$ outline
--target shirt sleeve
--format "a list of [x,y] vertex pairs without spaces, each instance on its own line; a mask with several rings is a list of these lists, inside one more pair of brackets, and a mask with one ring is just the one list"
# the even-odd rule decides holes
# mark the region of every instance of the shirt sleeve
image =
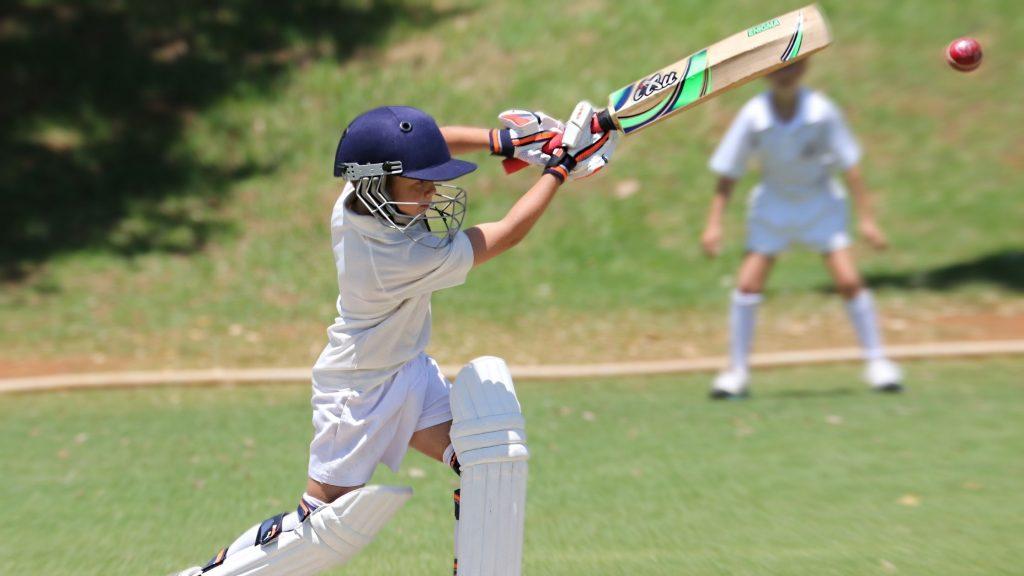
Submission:
[[857,165],[861,157],[861,149],[849,128],[840,110],[833,105],[828,116],[828,144],[832,155],[836,158],[841,169],[845,171]]
[[474,259],[473,248],[468,236],[461,231],[454,236],[449,244],[442,248],[437,248],[411,243],[411,250],[402,270],[392,270],[392,274],[384,274],[392,278],[383,279],[385,284],[384,288],[394,297],[402,299],[425,294],[460,285],[464,283],[473,265]]
[[709,161],[709,168],[717,174],[737,180],[745,174],[753,149],[753,136],[747,106],[735,118],[726,134]]

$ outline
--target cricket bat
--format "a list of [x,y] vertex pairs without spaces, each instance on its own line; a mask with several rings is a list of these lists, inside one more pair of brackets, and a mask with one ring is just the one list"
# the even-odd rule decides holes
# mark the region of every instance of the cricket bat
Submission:
[[[828,47],[831,43],[831,35],[824,14],[816,3],[752,26],[611,93],[607,107],[593,115],[590,128],[593,133],[614,130],[630,135],[674,115]],[[576,145],[586,128],[570,121],[561,139],[554,138],[545,149]],[[527,165],[523,160],[510,159],[505,162],[506,172],[515,172]]]

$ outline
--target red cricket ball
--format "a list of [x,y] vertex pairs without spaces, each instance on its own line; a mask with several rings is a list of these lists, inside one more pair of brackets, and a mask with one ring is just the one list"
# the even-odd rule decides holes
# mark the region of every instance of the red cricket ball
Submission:
[[967,37],[959,38],[950,43],[946,50],[946,59],[950,66],[959,71],[966,72],[972,71],[980,66],[982,59],[982,49],[980,44],[977,40]]

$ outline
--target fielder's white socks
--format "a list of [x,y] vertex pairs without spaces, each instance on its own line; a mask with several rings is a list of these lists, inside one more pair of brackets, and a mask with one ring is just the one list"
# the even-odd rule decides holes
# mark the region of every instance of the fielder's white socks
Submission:
[[881,335],[878,329],[873,298],[870,291],[866,289],[861,289],[856,296],[846,302],[846,307],[850,320],[854,327],[863,350],[865,359],[869,361],[884,358],[883,344]]
[[735,369],[746,370],[748,366],[748,360],[754,336],[758,306],[762,300],[761,294],[744,293],[737,290],[733,292],[730,314],[730,347],[731,367]]

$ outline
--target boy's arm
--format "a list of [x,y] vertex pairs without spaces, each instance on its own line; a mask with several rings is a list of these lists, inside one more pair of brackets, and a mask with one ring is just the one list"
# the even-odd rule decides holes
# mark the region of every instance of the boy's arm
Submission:
[[492,129],[458,126],[447,126],[440,129],[452,154],[457,155],[472,152],[486,150],[493,155],[503,157],[507,159],[516,158],[531,164],[544,166],[550,158],[550,154],[543,151],[545,146],[563,131],[564,125],[558,120],[538,111],[512,109],[501,113],[498,118],[502,128]]
[[561,148],[553,152],[539,180],[519,199],[502,219],[495,222],[481,224],[465,230],[474,250],[474,265],[480,265],[518,244],[529,232],[548,206],[561,184],[571,178],[585,178],[601,170],[609,161],[614,149],[615,138],[610,132],[595,136],[590,144],[568,150]]
[[479,224],[464,231],[471,241],[474,252],[474,266],[480,265],[518,244],[529,232],[550,203],[562,182],[554,175],[545,173],[513,206],[503,219],[493,222]]
[[749,102],[735,118],[709,161],[709,168],[719,176],[709,211],[705,229],[701,237],[701,244],[706,256],[715,257],[720,253],[722,245],[724,213],[737,182],[746,172],[750,158],[755,153],[753,137],[754,129],[752,121],[752,107]]
[[490,130],[485,128],[454,126],[445,126],[440,129],[443,137],[448,145],[451,154],[458,155],[478,151],[488,150],[490,146]]
[[717,183],[715,194],[712,200],[704,232],[701,237],[701,242],[704,252],[710,257],[715,257],[720,253],[724,229],[722,224],[725,210],[737,181],[727,176],[720,176]]
[[864,182],[859,165],[854,165],[844,173],[845,180],[853,196],[857,214],[859,232],[869,243],[874,249],[885,249],[888,245],[887,238],[879,226],[875,217],[874,204],[873,199]]
[[[551,174],[544,174],[515,204],[502,220],[477,225],[466,230],[474,251],[474,266],[484,263],[519,243],[529,232],[546,209],[563,181]],[[459,154],[491,148],[492,131],[484,128],[451,126],[440,128],[452,154]]]

